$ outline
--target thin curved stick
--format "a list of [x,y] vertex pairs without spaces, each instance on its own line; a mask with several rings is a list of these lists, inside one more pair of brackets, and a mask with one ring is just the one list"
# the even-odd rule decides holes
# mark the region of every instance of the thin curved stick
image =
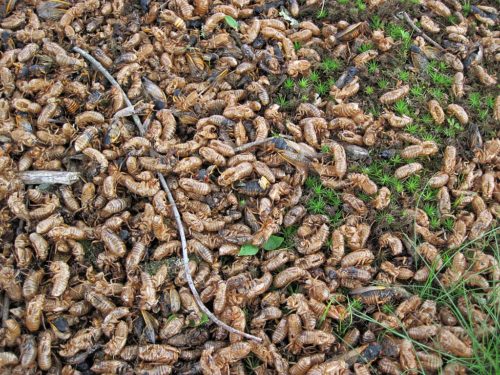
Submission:
[[[94,68],[104,75],[107,80],[115,87],[119,90],[123,97],[127,107],[133,106],[133,105],[121,87],[111,74],[93,57],[90,54],[78,47],[73,47],[73,50],[81,55],[92,64]],[[146,132],[139,117],[135,113],[131,115],[135,124],[138,128],[142,135]]]
[[403,12],[397,14],[397,17],[400,18],[404,19],[409,25],[417,34],[421,36],[428,42],[436,47],[442,51],[444,51],[444,48],[427,35],[417,26],[415,24],[411,19],[407,13],[403,11]]
[[284,135],[280,135],[278,136],[274,136],[259,140],[247,143],[233,149],[236,153],[248,150],[248,149],[270,142],[275,139],[281,138],[290,139],[291,137]]
[[[157,173],[161,186],[165,190],[169,202],[171,206],[178,229],[179,235],[181,242],[184,269],[188,285],[195,300],[200,309],[205,313],[210,320],[230,333],[236,334],[260,343],[262,339],[258,337],[238,330],[219,320],[203,303],[197,291],[189,269],[189,262],[186,238],[183,225],[179,211],[163,174]],[[79,53],[85,58],[110,81],[112,85],[118,88],[124,97],[124,99],[128,106],[132,106],[132,104],[124,92],[116,81],[106,69],[96,60],[86,52],[75,46],[73,50]],[[141,135],[144,135],[145,131],[144,127],[137,115],[134,115],[134,121],[138,128]],[[152,156],[156,153],[151,152]]]
[[157,173],[161,184],[167,195],[167,197],[172,207],[173,213],[177,224],[181,242],[183,261],[186,278],[194,298],[200,308],[208,317],[212,321],[226,330],[231,333],[240,335],[244,337],[258,342],[262,342],[262,339],[253,335],[237,330],[234,328],[221,321],[204,305],[195,287],[188,265],[189,260],[187,252],[187,244],[184,230],[179,211],[165,179],[161,173]]

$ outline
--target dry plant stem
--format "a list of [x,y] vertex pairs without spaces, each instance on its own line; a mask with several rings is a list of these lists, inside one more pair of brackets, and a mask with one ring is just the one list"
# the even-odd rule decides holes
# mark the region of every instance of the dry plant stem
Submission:
[[253,147],[261,145],[269,142],[277,138],[275,137],[270,137],[256,141],[247,143],[235,148],[234,149],[235,153],[237,153],[245,151]]
[[418,27],[414,23],[406,12],[402,12],[397,14],[397,15],[400,19],[402,17],[410,26],[415,32],[421,36],[428,42],[436,47],[442,51],[444,51],[444,48],[427,35]]
[[80,179],[81,174],[79,172],[61,171],[25,171],[18,174],[20,178],[25,185],[52,184],[57,184],[70,185],[76,182]]
[[[260,343],[262,339],[253,335],[240,331],[228,325],[217,318],[203,303],[195,287],[189,268],[189,262],[186,238],[183,225],[179,211],[163,174],[157,173],[162,187],[165,191],[173,212],[178,229],[181,244],[183,259],[184,270],[189,287],[198,306],[207,316],[210,320],[230,333],[236,334]],[[111,84],[117,87],[123,95],[124,99],[128,106],[132,106],[132,104],[124,92],[116,81],[106,69],[96,60],[86,52],[77,47],[72,48],[84,57],[109,80]],[[144,135],[145,131],[144,127],[137,115],[134,115],[134,121],[138,128],[141,135]],[[153,151],[151,155],[155,155]]]
[[[96,69],[103,74],[110,83],[120,91],[123,96],[125,103],[129,106],[133,106],[133,105],[128,98],[126,94],[118,83],[110,73],[94,58],[90,54],[83,50],[78,47],[73,47],[73,51],[77,52],[90,62],[94,67]],[[132,117],[136,126],[137,126],[142,135],[145,132],[142,123],[137,114],[133,114]]]
[[9,313],[10,304],[10,300],[7,293],[5,291],[4,293],[2,305],[2,327],[5,327],[5,322],[7,321]]
[[187,251],[187,244],[185,236],[184,229],[177,206],[166,181],[162,174],[158,173],[161,185],[167,194],[167,197],[172,207],[173,214],[177,224],[180,237],[183,257],[183,263],[187,281],[195,300],[200,308],[208,317],[212,321],[219,326],[231,333],[240,335],[244,337],[258,342],[262,342],[262,339],[253,335],[237,330],[234,328],[219,320],[203,303],[196,289],[191,275],[189,270],[188,263],[189,261]]

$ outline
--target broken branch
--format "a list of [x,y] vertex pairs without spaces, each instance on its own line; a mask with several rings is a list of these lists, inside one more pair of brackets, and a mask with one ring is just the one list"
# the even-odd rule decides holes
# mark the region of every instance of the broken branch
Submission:
[[[93,57],[88,53],[78,47],[73,47],[73,51],[77,52],[90,62],[92,66],[104,75],[107,80],[115,87],[120,91],[123,96],[124,100],[128,107],[133,106],[133,105],[121,87],[111,74]],[[144,129],[141,121],[137,114],[133,113],[132,116],[135,124],[143,135]]]
[[417,26],[414,23],[406,12],[401,12],[397,14],[398,19],[399,18],[403,18],[417,34],[421,36],[429,43],[433,45],[442,51],[444,51],[444,48],[427,35]]
[[276,136],[266,138],[264,139],[251,142],[242,145],[238,147],[234,148],[234,150],[236,153],[248,150],[248,149],[270,142],[275,139],[283,138],[288,139],[291,137],[283,135],[278,137],[274,137]]
[[80,179],[80,172],[56,171],[25,171],[19,173],[19,177],[25,185],[51,184],[57,184],[70,185],[76,182]]

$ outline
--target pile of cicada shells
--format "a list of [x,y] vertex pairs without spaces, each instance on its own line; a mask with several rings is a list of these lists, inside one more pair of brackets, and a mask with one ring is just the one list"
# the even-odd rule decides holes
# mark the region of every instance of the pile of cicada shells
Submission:
[[[471,147],[463,156],[454,145],[441,146],[403,132],[412,119],[390,111],[391,104],[409,95],[410,87],[402,83],[377,99],[386,110],[376,118],[355,98],[362,84],[356,74],[369,60],[381,58],[398,44],[381,30],[371,30],[366,22],[302,20],[301,11],[319,11],[321,2],[237,0],[112,1],[88,0],[76,2],[8,0],[2,7],[0,70],[0,230],[1,236],[0,287],[3,292],[0,365],[2,374],[93,374],[250,374],[248,363],[253,361],[255,374],[334,374],[465,373],[465,367],[448,361],[446,354],[466,358],[473,355],[471,341],[452,312],[406,291],[405,284],[425,282],[437,264],[436,281],[447,287],[465,278],[467,285],[491,293],[492,280],[500,280],[499,260],[478,249],[469,255],[457,250],[446,267],[441,256],[443,249],[454,249],[494,228],[499,212],[499,185],[500,139],[484,139],[476,127]],[[483,61],[499,61],[498,10],[487,6],[474,6],[469,16],[453,27],[442,26],[452,13],[461,14],[459,1],[424,1],[421,29],[448,47],[442,58],[456,70],[452,97],[445,108],[432,99],[427,107],[437,125],[445,121],[445,112],[468,128],[468,113],[454,101],[464,95],[464,86],[471,82],[496,86],[495,74],[484,67]],[[392,191],[375,183],[366,175],[348,170],[352,164],[366,159],[383,136],[397,140],[402,159],[422,158],[399,167],[393,176],[402,180],[425,169],[425,157],[443,155],[440,169],[428,182],[438,190],[439,213],[456,219],[451,236],[431,230],[424,210],[407,206],[414,224],[411,229],[419,240],[416,249],[395,231],[375,235],[366,216],[389,206]],[[305,76],[320,63],[320,56],[335,57],[351,66],[325,97],[285,112],[272,98],[284,78]],[[185,224],[191,275],[204,303],[217,317],[233,327],[262,338],[262,345],[208,323],[188,288],[181,258],[181,243],[171,207],[157,175],[164,174]],[[307,213],[303,196],[307,176],[319,176],[325,186],[339,191],[345,219],[340,227],[331,229],[326,216]],[[238,257],[242,244],[261,246],[272,236],[291,226],[299,226],[291,248]],[[32,171],[80,172],[80,179],[68,184],[26,184],[25,177]],[[352,319],[347,300],[360,300],[367,314],[380,324],[364,323],[351,327],[343,338],[334,333],[336,326]],[[115,78],[135,107],[128,107],[121,92],[71,47],[76,46],[90,53]],[[479,308],[458,300],[463,315],[471,314],[482,328],[493,325]],[[421,36],[414,38],[414,66],[423,53],[436,53]],[[385,333],[387,327],[402,332],[431,349],[424,352],[407,339]],[[351,45],[371,41],[376,49],[356,55]],[[142,136],[130,116],[137,113],[146,130]],[[497,96],[492,121],[500,121],[500,100]],[[378,306],[391,302],[395,312],[382,313]],[[361,192],[372,198],[367,203],[356,196]],[[229,25],[227,15],[238,22],[238,29]],[[380,1],[368,1],[374,13]],[[303,48],[295,52],[294,42],[300,42]],[[294,293],[287,287],[293,283],[299,287]]]

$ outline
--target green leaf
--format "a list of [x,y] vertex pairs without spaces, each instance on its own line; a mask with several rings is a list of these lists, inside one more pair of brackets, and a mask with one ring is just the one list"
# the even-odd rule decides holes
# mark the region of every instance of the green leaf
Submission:
[[238,30],[239,26],[238,22],[232,17],[228,15],[226,15],[225,18],[224,17],[226,23],[231,27],[236,30]]
[[264,243],[263,248],[268,251],[277,249],[280,247],[284,240],[284,238],[279,236],[271,235],[269,239]]
[[240,249],[239,256],[251,256],[257,254],[257,253],[259,250],[260,249],[256,246],[249,244],[244,244]]
[[209,322],[210,321],[208,317],[209,316],[204,313],[203,312],[200,320],[198,324],[198,326],[202,326]]

